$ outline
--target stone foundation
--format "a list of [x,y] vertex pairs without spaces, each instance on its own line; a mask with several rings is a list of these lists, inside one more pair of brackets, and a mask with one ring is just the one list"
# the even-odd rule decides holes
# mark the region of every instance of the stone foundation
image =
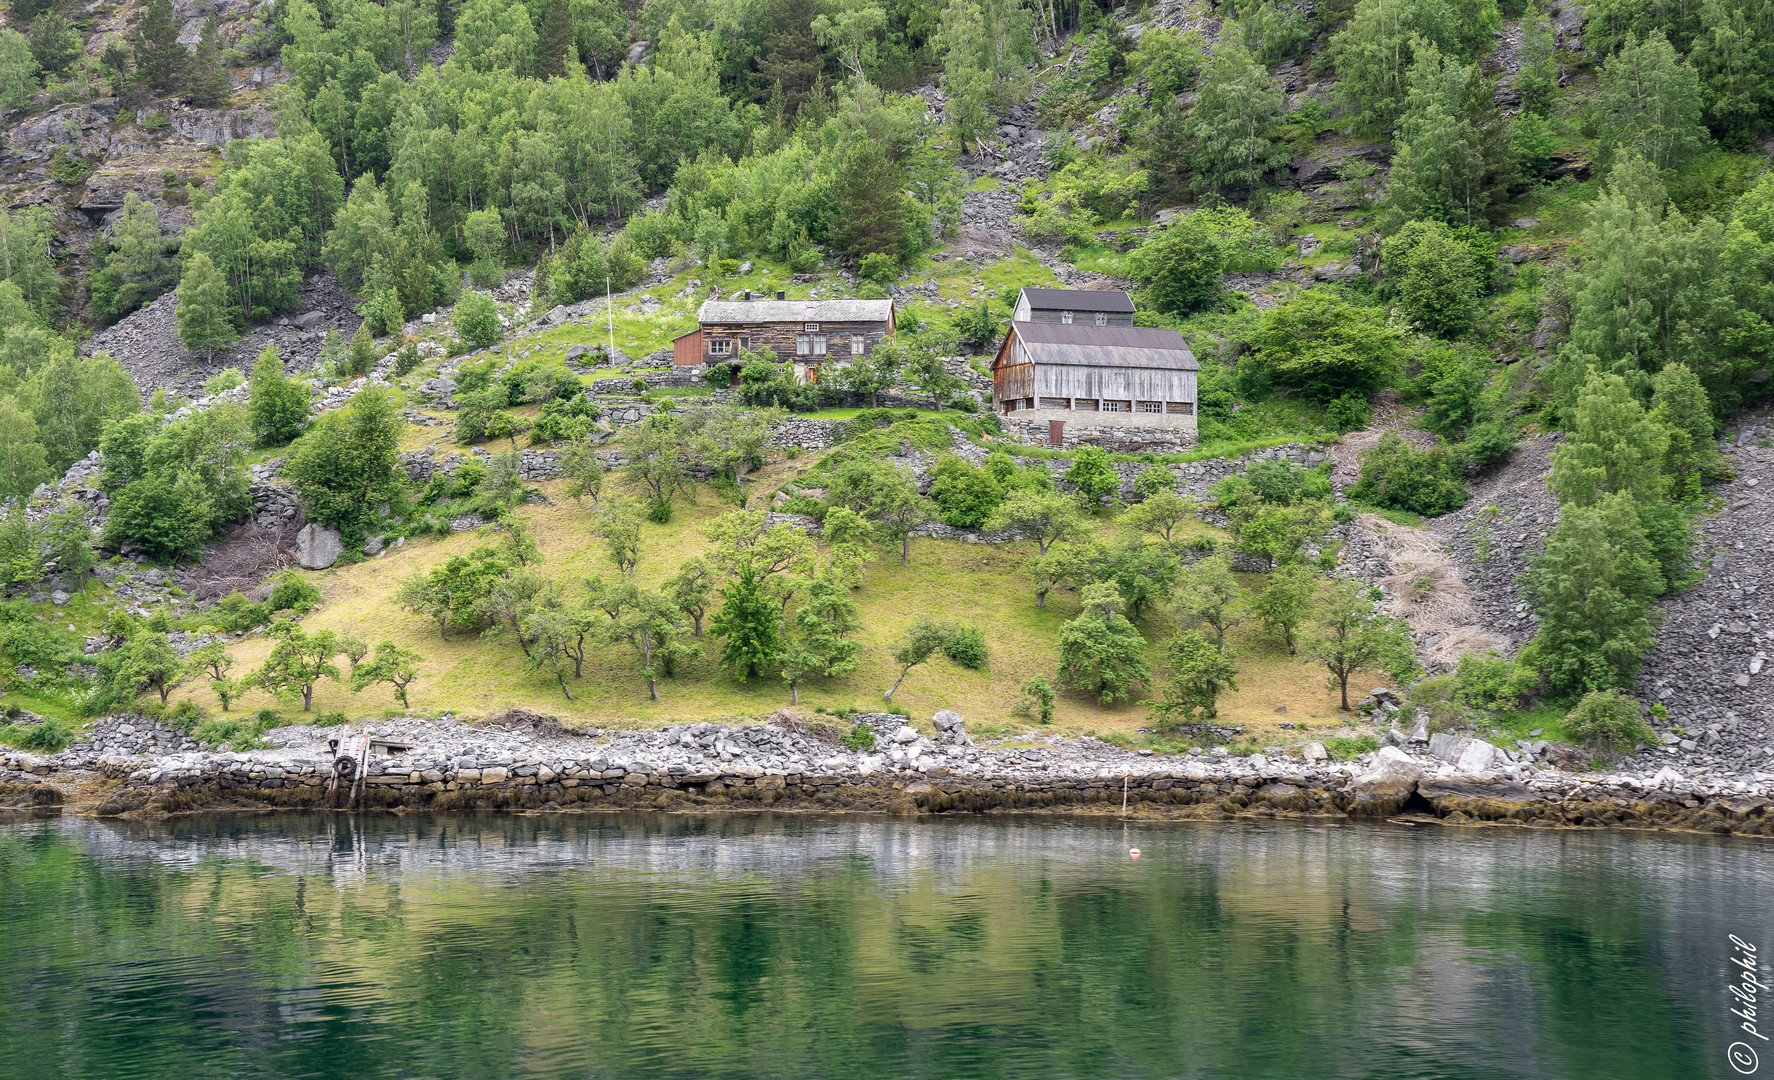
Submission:
[[1125,413],[1098,413],[1062,410],[1033,409],[998,414],[1006,436],[1030,446],[1050,446],[1051,422],[1064,423],[1061,447],[1069,449],[1092,444],[1112,453],[1177,453],[1191,448],[1197,444],[1197,425],[1195,416]]

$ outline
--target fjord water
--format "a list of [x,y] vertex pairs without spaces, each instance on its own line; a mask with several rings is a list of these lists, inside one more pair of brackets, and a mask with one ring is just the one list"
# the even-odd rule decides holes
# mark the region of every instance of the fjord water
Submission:
[[1774,872],[1766,848],[1742,839],[1272,823],[1136,825],[1043,819],[905,820],[776,816],[368,817],[283,815],[132,823],[68,818],[0,821],[0,1075],[39,1078],[180,1077],[904,1077],[1663,1078],[1729,1076],[1728,934],[1774,946]]

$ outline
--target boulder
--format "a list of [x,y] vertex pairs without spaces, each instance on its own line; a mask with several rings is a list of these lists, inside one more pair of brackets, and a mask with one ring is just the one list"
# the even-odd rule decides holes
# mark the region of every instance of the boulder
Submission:
[[1482,740],[1442,733],[1437,733],[1429,738],[1429,752],[1434,756],[1453,765],[1461,773],[1479,773],[1491,771],[1504,763],[1502,756],[1496,747]]
[[1348,789],[1353,798],[1348,810],[1350,814],[1381,816],[1398,811],[1415,792],[1422,773],[1420,767],[1400,749],[1388,746],[1378,752],[1372,769],[1352,780]]
[[1316,762],[1328,760],[1329,754],[1321,742],[1308,742],[1302,748],[1302,755],[1307,762]]
[[342,538],[338,530],[310,522],[298,532],[296,539],[296,555],[298,564],[306,569],[313,570],[325,569],[333,565],[343,552]]
[[902,725],[890,736],[893,742],[901,744],[908,744],[915,743],[919,737],[917,731],[909,725]]
[[957,713],[947,709],[936,712],[932,720],[937,733],[936,740],[940,744],[970,746],[973,742],[965,730],[963,718]]

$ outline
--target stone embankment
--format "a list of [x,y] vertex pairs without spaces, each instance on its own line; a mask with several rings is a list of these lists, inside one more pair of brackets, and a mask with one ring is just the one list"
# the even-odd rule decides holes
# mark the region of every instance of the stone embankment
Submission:
[[1038,738],[978,745],[955,713],[943,711],[920,731],[896,714],[856,717],[876,738],[872,749],[847,749],[837,738],[850,730],[785,712],[759,725],[691,724],[645,731],[569,733],[547,718],[517,712],[480,724],[412,718],[333,727],[289,726],[266,733],[259,749],[229,752],[195,749],[189,736],[134,716],[98,720],[83,739],[58,755],[0,755],[0,805],[51,807],[103,816],[142,816],[215,809],[342,808],[425,810],[757,809],[921,813],[1058,811],[1186,818],[1382,818],[1419,823],[1640,828],[1774,836],[1768,813],[1771,773],[1728,784],[1687,780],[1667,767],[1651,777],[1619,773],[1579,774],[1552,763],[1581,757],[1573,748],[1526,743],[1513,752],[1470,738],[1394,734],[1397,743],[1349,762],[1330,762],[1320,744],[1307,743],[1301,754],[1230,755],[1224,748],[1170,755],[1131,751],[1094,739]]

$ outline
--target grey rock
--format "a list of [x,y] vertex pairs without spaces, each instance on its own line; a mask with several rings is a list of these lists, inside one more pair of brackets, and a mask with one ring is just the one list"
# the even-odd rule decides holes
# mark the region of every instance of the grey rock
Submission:
[[317,570],[331,567],[343,553],[342,539],[339,530],[309,522],[298,533],[296,539],[296,555],[298,564],[306,569]]

